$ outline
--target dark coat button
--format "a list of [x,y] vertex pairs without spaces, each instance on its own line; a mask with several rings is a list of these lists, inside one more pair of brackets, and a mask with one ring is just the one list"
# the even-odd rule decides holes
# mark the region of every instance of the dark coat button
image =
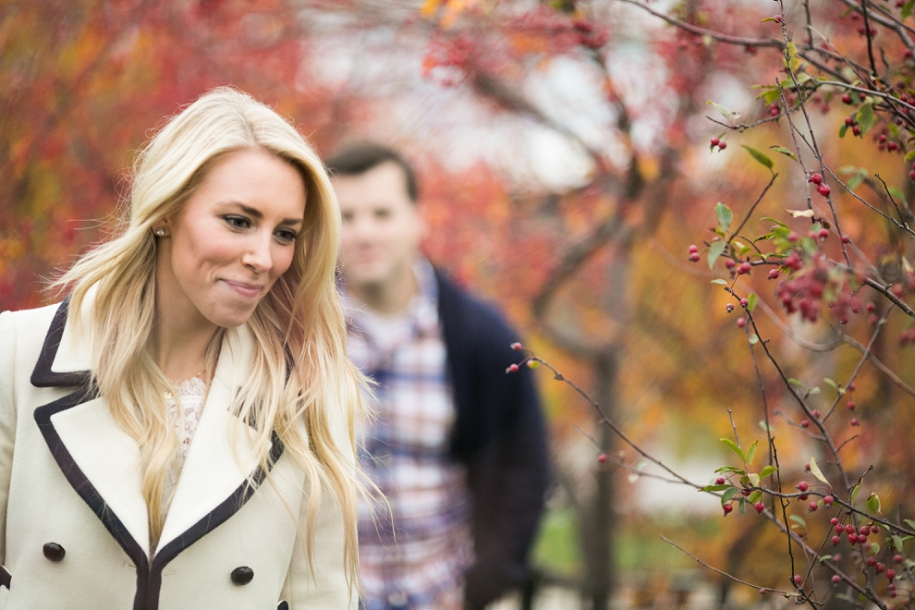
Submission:
[[43,546],[43,555],[49,560],[55,562],[59,562],[63,560],[66,553],[65,549],[59,544],[50,541]]
[[234,584],[239,585],[245,585],[251,582],[254,576],[254,572],[250,567],[242,566],[233,570],[231,574],[231,579]]

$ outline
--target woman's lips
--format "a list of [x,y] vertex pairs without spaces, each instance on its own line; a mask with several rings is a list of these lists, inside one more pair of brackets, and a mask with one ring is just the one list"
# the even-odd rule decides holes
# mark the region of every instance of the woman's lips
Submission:
[[222,280],[226,285],[242,296],[248,298],[253,298],[259,295],[262,289],[262,285],[243,283],[245,282],[238,282],[227,280]]

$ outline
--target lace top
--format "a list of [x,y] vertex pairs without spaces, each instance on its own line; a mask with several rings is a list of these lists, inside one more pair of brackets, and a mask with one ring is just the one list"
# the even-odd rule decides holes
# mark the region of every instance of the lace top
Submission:
[[164,486],[161,505],[161,511],[164,518],[170,504],[171,498],[187,456],[188,451],[202,412],[207,392],[207,384],[197,376],[177,384],[177,396],[166,394],[166,406],[180,441],[179,449],[167,474]]

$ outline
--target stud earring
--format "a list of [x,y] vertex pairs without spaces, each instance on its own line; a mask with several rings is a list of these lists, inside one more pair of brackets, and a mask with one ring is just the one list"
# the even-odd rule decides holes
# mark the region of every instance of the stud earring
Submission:
[[159,237],[163,237],[167,235],[167,231],[165,227],[159,227],[154,230],[155,235]]

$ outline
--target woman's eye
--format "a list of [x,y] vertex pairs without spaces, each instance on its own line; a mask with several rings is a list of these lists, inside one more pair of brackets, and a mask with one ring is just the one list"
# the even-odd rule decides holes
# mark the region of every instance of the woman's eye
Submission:
[[297,233],[291,230],[278,230],[275,234],[279,242],[283,244],[289,244],[295,241],[298,236]]
[[250,222],[246,217],[232,215],[228,215],[224,216],[224,220],[233,228],[238,229],[244,229],[250,227]]

